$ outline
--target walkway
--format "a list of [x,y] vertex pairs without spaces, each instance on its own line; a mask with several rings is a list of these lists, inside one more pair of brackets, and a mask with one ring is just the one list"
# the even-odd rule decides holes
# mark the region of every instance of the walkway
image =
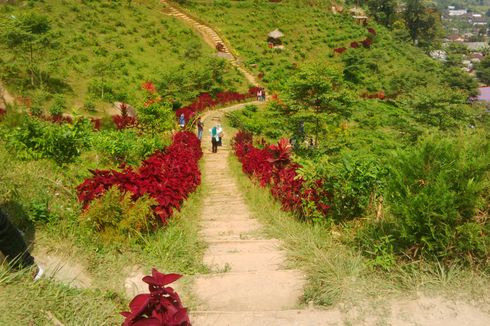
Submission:
[[239,61],[234,52],[229,46],[227,42],[212,28],[198,21],[176,5],[167,0],[162,0],[160,1],[169,8],[169,15],[176,17],[200,33],[206,43],[215,49],[220,42],[223,46],[223,50],[217,54],[226,59],[242,73],[249,83],[255,86],[259,86],[258,82],[252,73],[245,68]]
[[[228,164],[228,158],[232,153],[229,143],[231,135],[227,134],[223,145],[216,154],[212,154],[210,149],[209,132],[207,132],[203,141],[204,157],[203,185],[208,190],[203,205],[201,224],[202,236],[209,245],[203,261],[212,267],[213,273],[196,277],[193,292],[199,299],[198,311],[193,311],[191,318],[193,325],[321,325],[321,312],[297,310],[298,302],[303,292],[303,274],[297,270],[287,270],[281,267],[285,258],[284,252],[279,249],[280,243],[277,239],[266,239],[261,232],[261,225],[251,215]],[[224,114],[221,110],[207,113],[204,119],[206,132],[218,121],[223,119]],[[230,108],[230,110],[242,108],[243,104]]]

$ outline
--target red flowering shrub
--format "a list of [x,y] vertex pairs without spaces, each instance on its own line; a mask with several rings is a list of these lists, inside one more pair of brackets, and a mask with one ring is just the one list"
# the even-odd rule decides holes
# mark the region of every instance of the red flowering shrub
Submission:
[[334,49],[334,53],[342,54],[343,53],[347,50],[345,47],[342,47]]
[[230,103],[243,101],[249,98],[256,97],[259,87],[251,87],[247,93],[242,94],[234,92],[226,91],[221,92],[217,93],[214,98],[208,93],[203,93],[198,96],[195,101],[188,105],[177,110],[176,115],[178,118],[183,113],[186,121],[188,121],[198,112],[204,111],[209,108]]
[[112,119],[115,124],[117,129],[120,130],[127,128],[135,127],[137,125],[137,121],[135,117],[129,116],[128,111],[128,105],[124,103],[123,102],[120,106],[121,113],[122,114],[113,116]]
[[68,116],[64,116],[60,114],[58,115],[53,115],[45,117],[44,119],[51,122],[60,124],[63,123],[73,123],[73,119],[72,118]]
[[359,47],[359,43],[356,41],[352,42],[351,43],[351,48],[355,48],[354,49]]
[[90,120],[93,125],[94,130],[99,131],[101,130],[101,119],[99,118],[90,118]]
[[84,208],[87,208],[91,201],[105,193],[111,186],[117,186],[121,191],[132,193],[133,201],[147,194],[159,203],[154,209],[155,214],[160,218],[163,223],[172,215],[175,209],[179,210],[183,201],[197,188],[201,181],[201,177],[198,165],[198,161],[202,155],[200,143],[196,136],[190,132],[180,132],[174,135],[172,144],[163,152],[158,151],[144,161],[137,171],[130,167],[122,167],[122,171],[110,170],[96,170],[90,171],[94,176],[86,180],[77,187],[79,201],[83,203]]
[[186,307],[184,308],[180,298],[173,288],[166,285],[174,282],[182,276],[178,274],[165,274],[161,273],[155,269],[152,269],[152,276],[144,276],[143,281],[149,285],[150,294],[139,294],[129,303],[130,312],[124,312],[120,313],[126,318],[121,326],[163,326],[191,326]]
[[270,190],[273,196],[280,201],[284,210],[291,211],[302,217],[313,216],[319,214],[325,217],[331,207],[326,204],[331,200],[330,196],[323,188],[323,181],[317,180],[309,185],[298,175],[297,170],[302,166],[291,161],[292,147],[286,139],[280,140],[277,145],[269,145],[265,144],[263,150],[253,146],[252,134],[240,130],[234,138],[232,143],[234,148],[235,153],[242,164],[242,168],[245,173],[256,178],[262,187],[270,186]]
[[155,93],[157,92],[156,87],[151,81],[146,81],[148,82],[144,82],[141,87],[145,90],[150,93]]
[[6,112],[7,112],[5,108],[0,108],[0,117],[6,114]]
[[368,30],[367,28],[368,32],[374,36],[377,34],[374,28],[368,28]]
[[364,47],[366,48],[370,48],[373,43],[373,41],[369,38],[367,38],[361,42]]

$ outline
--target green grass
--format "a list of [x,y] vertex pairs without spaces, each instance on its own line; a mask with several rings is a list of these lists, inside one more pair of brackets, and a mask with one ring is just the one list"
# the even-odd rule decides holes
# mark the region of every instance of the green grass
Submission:
[[[287,78],[300,66],[306,63],[320,61],[336,66],[341,66],[346,54],[333,56],[333,49],[343,47],[349,48],[352,41],[363,41],[368,35],[366,28],[357,24],[353,18],[346,14],[340,15],[332,15],[329,2],[320,2],[296,0],[285,0],[279,3],[265,2],[259,4],[254,0],[236,1],[185,1],[184,8],[219,30],[227,40],[231,43],[247,66],[255,73],[264,72],[264,81],[271,90],[281,90]],[[387,80],[394,78],[402,72],[421,72],[437,80],[438,76],[428,69],[428,65],[434,66],[435,62],[429,58],[420,50],[408,44],[401,43],[385,28],[374,23],[369,24],[376,29],[378,34],[371,50],[358,49],[354,50],[350,49],[346,53],[359,53],[368,58],[371,65],[374,61],[376,67],[368,76],[368,80],[362,86],[371,90],[385,89],[389,86]],[[267,34],[278,27],[285,35],[282,39],[285,47],[284,51],[267,48]]]
[[[51,23],[53,32],[56,36],[56,48],[44,51],[36,56],[37,66],[51,77],[44,81],[42,89],[33,90],[29,84],[27,76],[22,72],[22,62],[13,52],[0,46],[2,74],[0,76],[6,86],[15,93],[28,95],[34,100],[48,105],[54,92],[65,94],[68,100],[68,108],[81,107],[88,101],[95,102],[98,110],[102,111],[109,106],[108,101],[123,100],[135,105],[141,103],[144,94],[140,87],[143,82],[149,80],[159,82],[165,79],[178,78],[179,73],[184,71],[197,79],[219,60],[213,57],[214,50],[207,46],[194,31],[175,18],[162,13],[164,7],[158,0],[137,0],[129,8],[125,1],[83,1],[74,3],[67,1],[49,0],[45,1],[19,1],[17,5],[0,4],[0,16],[5,19],[24,12],[33,11],[48,17]],[[222,72],[223,81],[205,81],[213,83],[213,87],[234,89],[246,86],[240,74],[230,66],[226,65]],[[179,85],[180,93],[174,95],[181,100],[191,98],[202,89],[183,90],[187,85]],[[107,88],[103,94],[101,84]]]

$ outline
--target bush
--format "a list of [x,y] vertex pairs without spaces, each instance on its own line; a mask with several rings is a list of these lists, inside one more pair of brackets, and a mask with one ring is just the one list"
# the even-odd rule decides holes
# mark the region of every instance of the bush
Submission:
[[172,144],[162,152],[158,151],[145,160],[137,170],[124,166],[122,171],[108,170],[100,170],[90,171],[93,175],[77,187],[78,199],[83,203],[85,209],[95,199],[101,196],[113,186],[119,187],[122,191],[132,193],[132,199],[135,200],[145,195],[149,195],[157,201],[158,205],[153,208],[155,213],[164,224],[175,210],[179,210],[183,202],[189,194],[193,192],[201,182],[201,177],[198,165],[198,161],[202,155],[200,143],[195,134],[188,132],[179,132],[174,135]]
[[110,162],[119,164],[121,163],[136,164],[156,151],[164,148],[164,143],[162,137],[159,135],[154,137],[146,136],[140,136],[133,130],[123,130],[119,131],[102,131],[93,135],[92,140],[92,146]]
[[300,169],[299,174],[306,180],[313,180],[322,179],[324,190],[330,194],[329,206],[331,206],[330,214],[336,221],[340,221],[364,216],[369,207],[375,207],[382,189],[384,176],[386,172],[380,162],[374,157],[356,154],[356,156],[352,155],[344,155],[334,163],[326,161],[316,161],[306,160],[302,162],[303,168]]
[[97,236],[101,241],[111,243],[122,243],[130,241],[137,241],[141,239],[140,235],[152,231],[157,225],[157,220],[152,216],[154,215],[152,207],[157,205],[156,201],[145,195],[133,201],[130,193],[122,193],[117,187],[113,187],[106,192],[103,196],[96,199],[92,202],[90,207],[80,217],[82,223],[90,228]]
[[14,129],[6,130],[4,137],[6,138],[8,147],[15,151],[17,157],[21,159],[37,159],[46,158],[51,159],[60,165],[72,162],[81,154],[82,150],[88,148],[92,127],[89,121],[84,119],[78,119],[72,124],[55,124],[26,116],[20,120],[20,124]]
[[417,147],[398,151],[390,167],[385,199],[392,217],[372,228],[363,244],[365,252],[372,251],[368,242],[374,244],[384,237],[389,236],[389,241],[383,240],[393,246],[393,253],[414,259],[422,257],[444,261],[452,260],[483,261],[488,259],[490,244],[488,235],[490,224],[485,217],[488,212],[488,204],[484,199],[490,189],[490,142],[479,135],[464,135],[450,139],[433,136],[422,141]]

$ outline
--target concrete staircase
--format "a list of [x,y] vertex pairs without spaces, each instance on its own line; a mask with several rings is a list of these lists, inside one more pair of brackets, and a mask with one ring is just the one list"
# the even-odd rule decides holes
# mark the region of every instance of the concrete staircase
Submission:
[[[324,312],[297,309],[300,298],[303,292],[304,277],[300,271],[282,268],[285,258],[278,239],[266,239],[261,231],[261,224],[251,215],[228,164],[228,156],[232,154],[229,142],[230,136],[226,130],[224,143],[215,154],[211,154],[209,136],[203,138],[204,158],[204,166],[203,183],[208,190],[201,214],[201,235],[209,245],[204,260],[214,272],[208,275],[196,276],[193,287],[193,292],[199,299],[198,309],[190,314],[193,325],[207,325],[211,326],[230,325],[326,325]],[[207,113],[204,123],[206,132],[222,117],[223,112],[215,112]]]

